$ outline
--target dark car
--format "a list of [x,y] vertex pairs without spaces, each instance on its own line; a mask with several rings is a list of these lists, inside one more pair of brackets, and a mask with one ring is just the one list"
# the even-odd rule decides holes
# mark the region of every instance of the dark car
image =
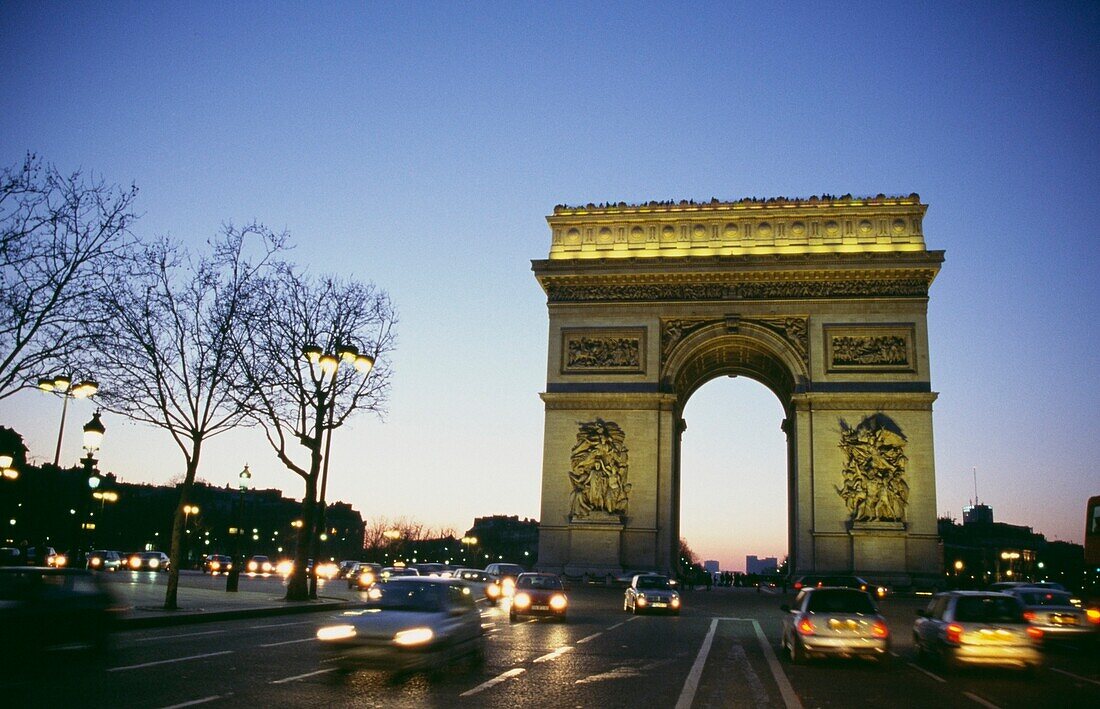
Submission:
[[5,675],[12,676],[23,671],[47,667],[56,670],[67,665],[59,656],[63,654],[69,657],[74,651],[100,662],[107,652],[117,610],[112,597],[98,575],[87,570],[40,567],[5,567],[0,570],[0,626],[3,630],[4,641],[0,645],[0,660],[3,664]]
[[780,606],[787,613],[783,623],[781,644],[792,662],[798,663],[812,657],[860,657],[872,659],[884,664],[890,661],[890,634],[884,617],[880,615],[868,592],[853,588],[812,586],[801,590],[795,600],[794,606]]
[[503,598],[509,598],[513,595],[515,580],[524,570],[521,565],[510,563],[491,563],[484,570],[493,577],[496,590],[489,590],[488,594],[491,603],[495,604]]
[[460,581],[437,577],[392,577],[386,584],[379,584],[372,588],[366,609],[344,612],[337,623],[320,628],[316,635],[323,649],[329,652],[338,668],[345,672],[360,668],[399,672],[442,669],[466,656],[480,662],[484,656],[484,632],[471,588]]
[[123,565],[122,557],[119,552],[111,550],[93,550],[87,554],[86,568],[95,571],[119,571]]
[[520,573],[516,579],[509,614],[510,621],[515,622],[519,616],[532,615],[551,616],[564,621],[567,615],[568,601],[562,581],[557,575],[545,573]]
[[203,560],[203,571],[212,575],[216,575],[220,573],[228,574],[232,570],[233,564],[233,558],[227,555],[210,554]]
[[347,573],[347,583],[349,589],[367,590],[380,580],[382,568],[380,564],[368,562],[359,562]]
[[812,574],[802,576],[795,579],[792,585],[792,589],[797,592],[805,588],[820,587],[830,587],[851,588],[870,593],[876,597],[881,598],[888,594],[885,586],[874,584],[860,577],[852,575],[844,575],[828,574],[822,575]]
[[674,582],[667,576],[648,573],[641,573],[634,576],[624,595],[624,609],[636,614],[653,611],[679,614],[681,606],[681,596],[674,586]]
[[156,551],[146,551],[134,554],[129,558],[128,565],[131,571],[153,571],[155,572],[168,571],[170,563],[169,558],[164,552]]

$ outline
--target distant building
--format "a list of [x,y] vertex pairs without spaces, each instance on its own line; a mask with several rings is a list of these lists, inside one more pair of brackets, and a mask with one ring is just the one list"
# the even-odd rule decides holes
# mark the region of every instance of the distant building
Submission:
[[705,560],[703,566],[704,570],[709,573],[713,575],[718,573],[720,569],[719,561],[715,560]]
[[518,516],[495,515],[475,518],[473,526],[466,532],[465,537],[477,539],[464,552],[469,556],[470,565],[480,568],[492,562],[507,562],[520,564],[527,568],[532,568],[537,559],[539,532],[538,521],[525,518],[521,520]]
[[994,520],[993,512],[992,508],[984,504],[979,503],[974,505],[963,507],[963,520],[964,524],[992,524]]
[[773,575],[777,573],[778,565],[778,559],[774,557],[759,558],[753,554],[746,557],[746,573],[750,574],[769,575]]

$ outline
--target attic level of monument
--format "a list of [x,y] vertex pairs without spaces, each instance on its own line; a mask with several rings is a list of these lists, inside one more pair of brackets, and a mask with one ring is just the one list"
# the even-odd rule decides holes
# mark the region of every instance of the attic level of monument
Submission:
[[747,199],[731,202],[692,203],[687,201],[630,205],[624,204],[577,207],[558,206],[547,219],[552,231],[550,260],[577,260],[597,258],[645,258],[679,256],[854,253],[863,252],[924,252],[925,246],[921,222],[927,207],[916,194],[904,197],[851,198],[813,197],[806,199]]

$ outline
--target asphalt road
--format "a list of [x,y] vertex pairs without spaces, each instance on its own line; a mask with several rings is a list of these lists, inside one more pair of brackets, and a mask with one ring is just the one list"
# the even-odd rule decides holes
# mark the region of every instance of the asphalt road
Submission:
[[[293,707],[453,707],[833,707],[872,706],[983,707],[1100,706],[1100,654],[1062,651],[1049,653],[1047,669],[1038,679],[1007,671],[948,672],[916,662],[909,635],[915,610],[924,600],[894,597],[881,604],[893,633],[895,660],[887,670],[864,662],[825,661],[797,667],[777,656],[782,597],[742,588],[687,592],[681,617],[632,616],[622,610],[622,591],[613,588],[583,587],[570,590],[571,609],[568,623],[534,620],[512,624],[500,608],[485,608],[482,619],[489,638],[486,662],[481,668],[464,664],[438,676],[414,675],[400,679],[365,671],[341,679],[314,639],[315,628],[334,621],[332,612],[129,631],[116,634],[113,652],[94,667],[52,667],[46,680],[37,682],[20,701],[27,706],[135,707],[234,706]],[[278,579],[250,579],[250,584],[276,584]],[[333,584],[331,595],[355,596]]]

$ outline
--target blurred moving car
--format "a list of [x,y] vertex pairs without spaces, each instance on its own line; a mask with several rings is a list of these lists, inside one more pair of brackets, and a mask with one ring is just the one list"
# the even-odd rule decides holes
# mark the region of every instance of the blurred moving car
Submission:
[[203,571],[212,575],[216,575],[220,573],[228,573],[232,570],[233,564],[232,557],[227,555],[211,554],[205,558],[203,565]]
[[466,568],[459,568],[453,571],[453,578],[462,581],[474,589],[476,598],[484,598],[490,601],[494,600],[493,592],[498,598],[500,592],[491,575],[482,570]]
[[486,572],[492,576],[498,591],[490,596],[490,601],[495,604],[501,599],[512,597],[516,578],[524,571],[523,567],[517,564],[509,563],[491,563],[485,568]]
[[951,667],[978,665],[1009,667],[1035,671],[1043,666],[1038,644],[1043,634],[1042,629],[1029,625],[1025,617],[1022,604],[1013,596],[1004,593],[972,591],[950,591],[935,595],[926,609],[919,610],[913,629],[913,640],[919,657],[935,656]]
[[1018,599],[1024,606],[1024,617],[1032,627],[1038,628],[1043,632],[1040,639],[1043,644],[1052,641],[1065,640],[1085,643],[1094,642],[1100,639],[1100,611],[1091,615],[1084,609],[1074,604],[1070,593],[1046,587],[1024,586],[1011,589],[1008,593]]
[[123,565],[122,557],[119,552],[111,550],[93,550],[87,554],[86,568],[91,570],[110,571],[119,571]]
[[5,675],[36,669],[53,672],[67,664],[59,664],[53,658],[55,654],[77,651],[99,661],[108,650],[117,610],[113,599],[100,577],[87,570],[40,567],[6,567],[0,570],[0,626],[4,633],[4,640],[0,645],[0,657]]
[[886,665],[890,659],[890,634],[884,617],[880,615],[868,592],[857,589],[844,587],[814,587],[802,589],[796,597],[793,607],[784,604],[780,608],[788,613],[783,622],[781,645],[793,663],[800,663],[812,657],[865,657]]
[[419,563],[414,565],[421,576],[444,576],[444,574],[449,572],[449,568],[444,563]]
[[395,577],[373,588],[365,609],[345,612],[339,619],[339,623],[322,627],[315,633],[322,647],[342,671],[360,668],[401,672],[444,668],[467,655],[479,663],[484,657],[484,633],[471,589],[456,579],[417,576]]
[[567,615],[568,600],[561,579],[555,574],[527,572],[519,574],[515,582],[514,593],[509,611],[509,620],[515,622],[519,616],[532,615],[548,615],[564,621]]
[[870,593],[881,599],[887,595],[888,591],[886,586],[874,584],[860,577],[851,575],[805,575],[793,580],[792,589],[797,592],[804,588],[819,587],[839,587],[856,589]]
[[407,576],[420,576],[419,571],[415,568],[400,566],[398,567],[385,567],[380,570],[376,583],[380,583],[384,584],[394,579]]
[[360,562],[356,560],[344,560],[339,563],[337,577],[340,578],[347,578],[349,574],[353,569],[357,568]]
[[169,558],[165,553],[158,551],[146,551],[131,555],[128,561],[129,568],[134,571],[167,571],[170,565]]
[[382,569],[380,564],[369,562],[358,562],[356,566],[349,571],[347,577],[348,589],[356,588],[360,590],[367,590],[372,586],[379,581]]
[[624,609],[636,615],[644,612],[653,611],[669,612],[678,615],[681,607],[681,598],[679,592],[674,588],[675,584],[669,577],[657,574],[643,573],[634,576],[624,595]]
[[246,563],[245,568],[249,574],[269,574],[275,571],[275,565],[266,555],[253,555]]

